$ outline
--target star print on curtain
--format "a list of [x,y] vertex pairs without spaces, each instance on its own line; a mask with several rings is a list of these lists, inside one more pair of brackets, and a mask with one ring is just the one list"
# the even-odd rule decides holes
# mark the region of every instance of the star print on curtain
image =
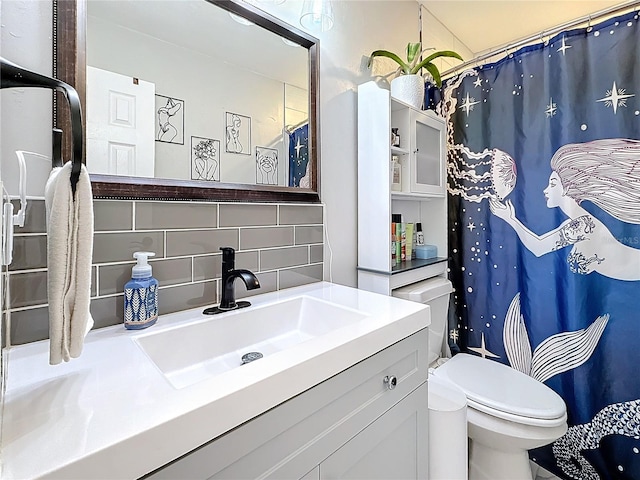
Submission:
[[307,175],[309,155],[308,150],[308,123],[297,128],[289,134],[289,187],[305,187],[305,183],[304,179]]
[[495,63],[465,71],[445,83],[442,110],[448,123],[448,165],[450,276],[455,285],[453,322],[450,326],[450,341],[456,341],[461,350],[502,362],[543,382],[562,396],[567,406],[569,430],[551,445],[529,452],[535,462],[562,478],[586,480],[609,479],[640,479],[640,347],[640,316],[637,305],[640,294],[640,23],[635,12],[587,28],[562,32],[542,44],[525,47]]

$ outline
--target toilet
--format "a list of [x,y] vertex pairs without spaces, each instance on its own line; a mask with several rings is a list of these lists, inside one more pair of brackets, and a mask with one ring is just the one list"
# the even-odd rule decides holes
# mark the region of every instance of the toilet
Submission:
[[[469,439],[468,476],[469,480],[532,480],[528,451],[555,441],[567,431],[566,405],[560,396],[544,384],[502,363],[461,352],[448,360],[447,331],[449,296],[453,290],[450,281],[440,277],[435,277],[394,290],[393,296],[430,305],[431,323],[429,330],[430,394],[429,417],[440,414],[440,406],[432,405],[431,389],[437,390],[438,404],[450,396],[452,402],[459,402],[459,398],[447,393],[457,389],[466,397],[467,434]],[[442,454],[435,451],[429,445],[429,462],[443,463]],[[437,431],[430,433],[430,439],[441,434]],[[464,452],[467,446],[460,443],[459,448]],[[441,389],[440,384],[448,385],[449,389]]]

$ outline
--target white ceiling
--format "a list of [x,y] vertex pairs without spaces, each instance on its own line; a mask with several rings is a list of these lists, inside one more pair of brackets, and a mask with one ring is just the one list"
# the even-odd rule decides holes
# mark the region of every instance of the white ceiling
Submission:
[[586,16],[604,9],[625,3],[621,0],[559,0],[553,1],[537,0],[421,0],[419,1],[437,18],[465,45],[476,54],[480,54],[490,49],[534,35],[580,17]]

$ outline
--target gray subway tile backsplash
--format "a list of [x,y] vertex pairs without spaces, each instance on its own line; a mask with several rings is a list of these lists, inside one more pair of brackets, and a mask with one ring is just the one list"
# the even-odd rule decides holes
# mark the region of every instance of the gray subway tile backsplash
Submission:
[[155,253],[155,258],[160,258],[164,257],[164,232],[158,231],[153,232],[95,233],[94,236],[93,263],[103,263],[129,261],[133,260],[133,253],[139,251],[150,251]]
[[202,281],[207,279],[220,278],[221,276],[221,254],[217,254],[211,255],[193,257],[193,281]]
[[243,204],[225,204],[220,206],[220,227],[260,226],[275,225],[277,222],[277,205]]
[[10,302],[13,308],[17,308],[31,306],[39,305],[47,303],[47,271],[36,271],[33,272],[10,274],[9,278],[10,292]]
[[46,268],[47,264],[47,237],[44,235],[33,235],[25,236],[15,235],[14,242],[13,261],[9,267],[9,271],[13,271],[42,268]]
[[[323,247],[322,242],[323,209],[321,205],[258,204],[200,202],[172,202],[113,200],[95,200],[94,205],[94,241],[91,294],[91,310],[95,329],[123,323],[123,286],[130,278],[134,251],[155,251],[156,257],[151,261],[154,275],[160,281],[159,304],[161,314],[213,305],[219,301],[221,265],[220,246],[230,246],[236,249],[236,267],[253,271],[261,282],[261,288],[249,292],[237,281],[236,298],[243,298],[316,281],[322,280]],[[18,345],[48,338],[48,314],[46,290],[46,233],[44,201],[30,199],[25,228],[16,229],[14,261],[10,268],[10,298],[11,323],[5,344]]]
[[208,306],[218,303],[218,280],[195,283],[168,288],[159,289],[159,314],[165,314],[172,313],[177,311],[199,307]]
[[260,268],[259,263],[259,251],[241,251],[236,253],[236,259],[235,264],[236,268],[248,269],[256,273],[259,269],[264,271],[264,268]]
[[219,252],[220,247],[228,247],[238,248],[238,229],[220,229],[218,230],[200,230],[178,231],[170,231],[166,233],[167,243],[167,256],[198,255]]
[[323,228],[320,224],[320,226],[295,226],[295,244],[298,245],[303,244],[322,243],[323,239]]
[[124,314],[124,299],[123,295],[115,295],[113,296],[103,297],[92,299],[90,307],[91,314],[94,320],[94,329],[107,327],[120,324],[123,324]]
[[260,264],[261,270],[272,270],[276,269],[307,264],[309,263],[308,246],[303,246],[301,247],[294,247],[263,250],[260,254]]
[[131,278],[131,270],[135,263],[130,264],[104,265],[99,267],[99,291],[100,295],[105,295],[116,294],[123,291],[124,284]]
[[135,225],[136,230],[181,229],[190,229],[213,228],[217,227],[217,204],[205,203],[200,204],[192,202],[136,202],[135,217],[136,220]]
[[323,245],[311,245],[310,248],[310,263],[318,263],[323,261]]
[[293,226],[287,226],[285,227],[244,228],[240,230],[240,249],[246,249],[267,248],[271,247],[290,246],[294,245],[294,233]]
[[279,289],[283,289],[305,284],[321,281],[323,277],[323,268],[321,264],[282,270],[279,271]]
[[91,297],[96,297],[97,295],[97,267],[94,265],[91,270],[91,283],[92,281],[91,290],[91,294],[90,292]]
[[323,224],[323,207],[320,205],[280,205],[279,210],[280,224],[285,225]]
[[[25,215],[25,223],[23,227],[15,226],[15,234],[30,233],[46,233],[46,215],[45,204],[43,200],[28,200]],[[14,206],[14,212],[17,213],[19,208],[19,201],[13,200],[12,202]]]
[[49,337],[48,309],[46,306],[37,308],[12,312],[10,323],[9,334],[11,344],[18,345],[48,339]]
[[131,230],[133,225],[133,201],[96,200],[94,203],[94,231],[108,231]]

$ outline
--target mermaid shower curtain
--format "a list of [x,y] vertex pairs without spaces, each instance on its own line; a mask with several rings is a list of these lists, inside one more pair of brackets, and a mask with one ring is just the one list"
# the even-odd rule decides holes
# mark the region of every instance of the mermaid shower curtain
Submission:
[[542,44],[525,47],[498,62],[462,72],[445,84],[442,111],[448,122],[449,237],[451,277],[455,287],[455,320],[450,326],[450,338],[464,350],[507,364],[545,383],[562,396],[567,406],[569,430],[553,444],[530,452],[533,460],[548,470],[566,479],[640,479],[640,315],[638,305],[640,297],[640,25],[637,13],[630,13],[588,28],[566,31]]

